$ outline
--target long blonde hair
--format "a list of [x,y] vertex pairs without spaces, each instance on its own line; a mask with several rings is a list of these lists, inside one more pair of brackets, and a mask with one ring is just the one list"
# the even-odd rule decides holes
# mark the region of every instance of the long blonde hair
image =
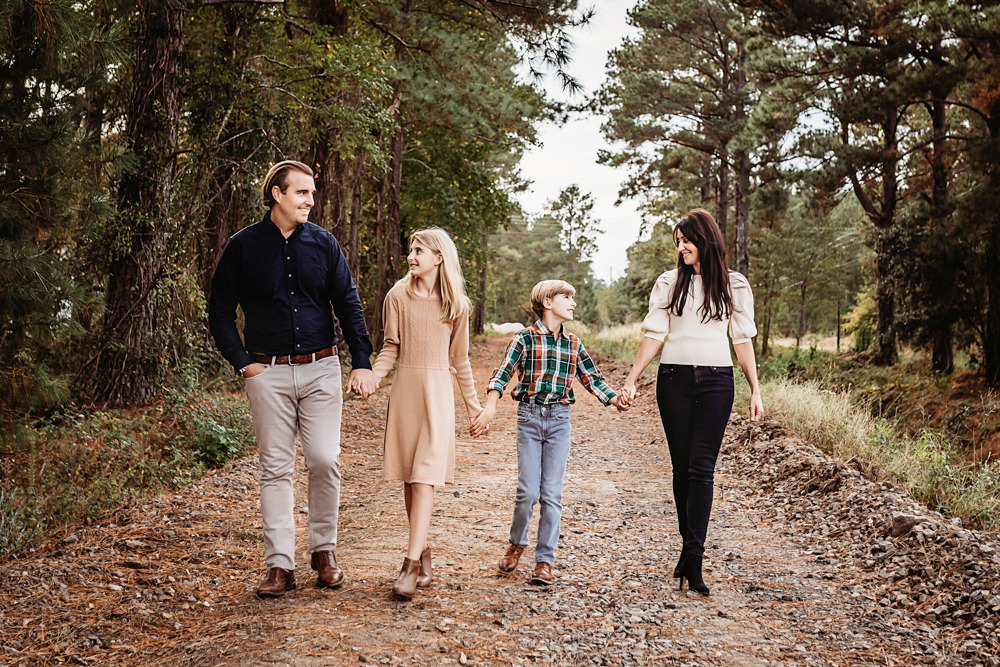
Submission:
[[[438,283],[442,300],[442,320],[454,321],[471,311],[471,304],[465,290],[465,281],[456,246],[446,231],[439,228],[429,228],[413,232],[410,237],[409,246],[412,250],[413,243],[417,243],[442,256],[443,260],[439,266]],[[417,279],[408,271],[396,284],[405,284],[408,294],[414,296]]]

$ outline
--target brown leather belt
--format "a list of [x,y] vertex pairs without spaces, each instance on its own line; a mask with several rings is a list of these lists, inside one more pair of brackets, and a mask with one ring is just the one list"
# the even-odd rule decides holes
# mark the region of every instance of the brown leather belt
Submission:
[[251,357],[256,363],[265,364],[290,364],[294,365],[307,364],[334,355],[335,351],[333,347],[329,347],[313,353],[307,354],[275,356],[256,353],[251,353]]

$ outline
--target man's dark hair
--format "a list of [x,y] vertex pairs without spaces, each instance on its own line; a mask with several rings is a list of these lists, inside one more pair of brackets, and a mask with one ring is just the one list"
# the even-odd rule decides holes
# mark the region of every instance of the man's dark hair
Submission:
[[265,206],[272,209],[275,203],[272,193],[273,187],[277,186],[283,194],[287,189],[287,176],[290,171],[298,171],[311,177],[315,176],[313,170],[307,165],[298,161],[286,160],[275,164],[270,168],[264,180],[261,190],[262,199]]

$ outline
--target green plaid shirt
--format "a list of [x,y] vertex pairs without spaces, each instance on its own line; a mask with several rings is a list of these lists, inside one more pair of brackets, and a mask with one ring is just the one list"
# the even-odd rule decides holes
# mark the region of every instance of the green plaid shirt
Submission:
[[488,385],[488,391],[495,390],[502,394],[516,368],[520,379],[511,393],[514,399],[525,403],[544,404],[573,404],[575,400],[572,387],[574,377],[578,377],[586,389],[607,406],[617,394],[605,382],[602,375],[577,336],[568,332],[561,326],[558,334],[553,334],[539,319],[534,325],[517,333],[507,348],[503,362],[495,371]]

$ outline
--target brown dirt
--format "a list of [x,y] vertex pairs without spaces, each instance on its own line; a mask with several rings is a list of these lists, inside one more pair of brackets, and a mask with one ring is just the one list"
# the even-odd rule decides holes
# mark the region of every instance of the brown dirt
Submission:
[[[565,483],[563,533],[556,559],[557,584],[544,589],[525,582],[533,560],[529,547],[515,576],[499,578],[494,567],[505,547],[516,478],[514,403],[504,398],[491,437],[474,441],[464,432],[458,440],[456,486],[438,490],[432,531],[436,584],[409,603],[392,602],[388,593],[404,554],[407,533],[400,487],[381,482],[380,446],[387,390],[365,403],[351,398],[346,402],[343,440],[344,486],[338,558],[349,578],[341,590],[315,589],[307,559],[306,513],[298,513],[298,589],[279,600],[259,601],[251,594],[263,573],[255,459],[242,459],[172,496],[161,496],[108,515],[94,525],[72,527],[47,547],[23,559],[0,561],[0,665],[202,665],[511,664],[876,665],[915,665],[913,642],[899,638],[916,632],[916,623],[884,615],[874,600],[874,577],[826,553],[834,543],[807,543],[750,509],[754,473],[721,463],[707,558],[709,599],[676,590],[670,574],[678,554],[668,458],[649,378],[632,412],[622,416],[579,389],[573,415],[573,449]],[[502,352],[505,339],[489,338],[474,342],[472,354],[478,387],[483,387]],[[301,458],[296,470],[297,505],[305,502],[305,473]],[[600,358],[604,373],[619,383],[625,368]],[[933,665],[942,655],[929,653],[919,660]]]

